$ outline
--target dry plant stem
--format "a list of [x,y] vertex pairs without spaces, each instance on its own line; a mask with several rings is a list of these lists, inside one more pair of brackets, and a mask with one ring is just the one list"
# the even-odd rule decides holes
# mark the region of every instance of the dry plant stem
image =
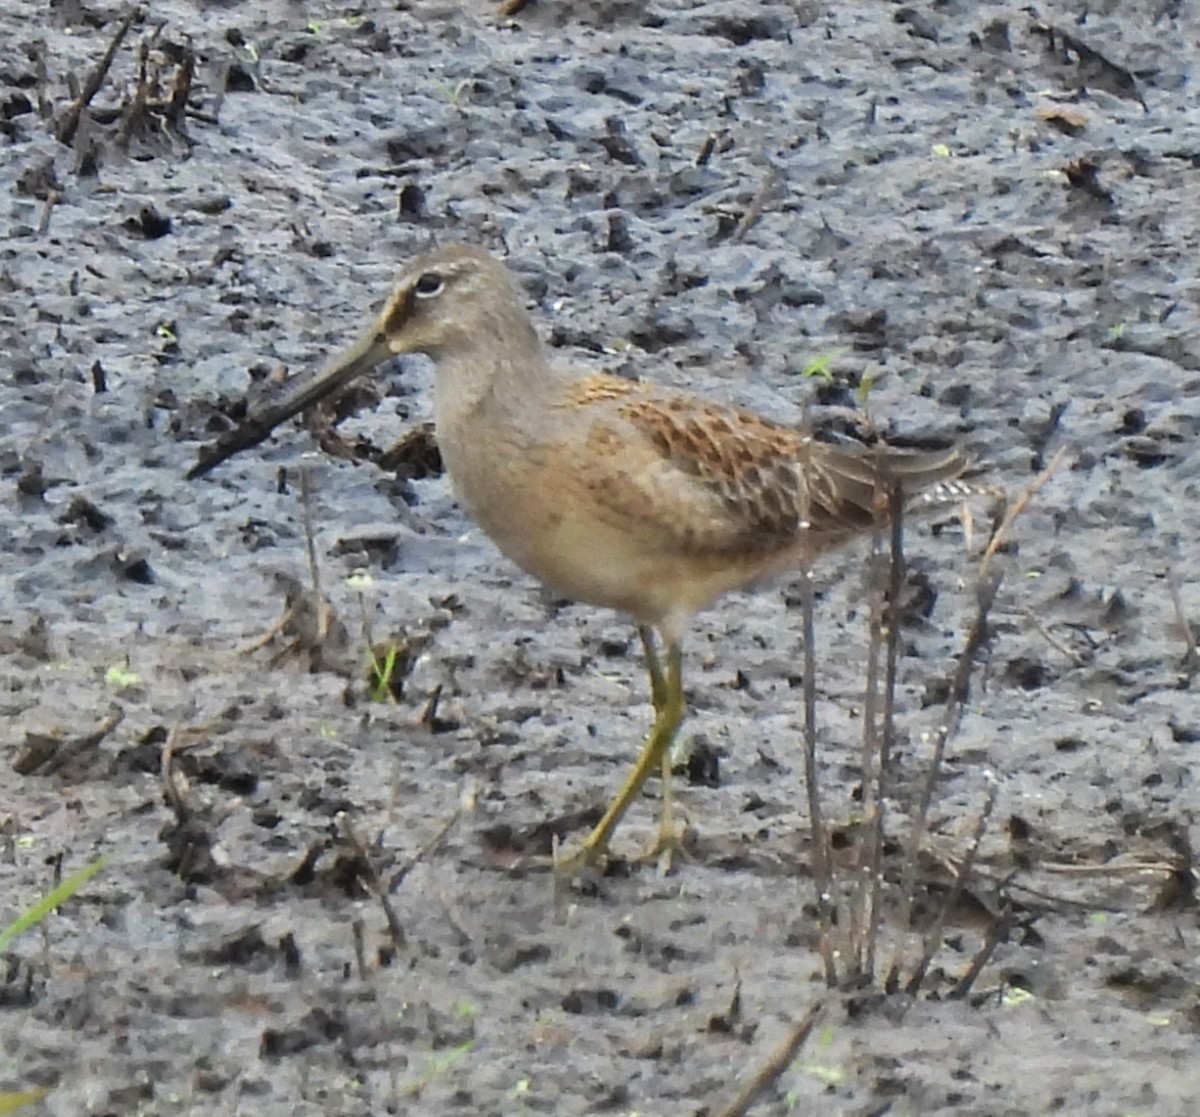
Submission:
[[890,553],[888,595],[887,660],[883,713],[884,719],[879,758],[879,796],[882,801],[885,797],[887,771],[895,736],[895,693],[898,671],[899,647],[899,613],[904,571],[903,536],[903,497],[900,482],[894,481],[888,494],[888,508],[890,519]]
[[889,493],[889,508],[891,529],[888,597],[889,619],[887,627],[887,665],[884,694],[883,727],[878,758],[876,805],[871,827],[870,876],[871,895],[870,912],[864,973],[873,979],[881,918],[883,879],[882,863],[884,826],[889,796],[891,754],[895,736],[895,694],[898,670],[899,646],[899,622],[898,615],[904,568],[903,547],[903,495],[897,482]]
[[35,67],[35,85],[39,117],[43,120],[49,120],[54,112],[52,102],[47,92],[49,82],[46,61],[46,43],[44,39],[38,39],[33,45],[33,59]]
[[183,61],[174,78],[168,104],[167,117],[176,128],[182,130],[187,109],[187,103],[191,92],[195,71],[195,54],[191,47],[189,38]]
[[361,918],[356,918],[352,923],[352,939],[356,965],[360,979],[365,980],[368,975],[365,950],[365,924]]
[[870,976],[871,965],[868,961],[870,932],[869,927],[876,921],[872,906],[878,898],[873,879],[878,871],[881,827],[880,807],[882,771],[876,769],[883,746],[879,723],[880,687],[880,654],[882,649],[885,601],[876,576],[882,547],[881,528],[877,527],[873,539],[870,569],[872,573],[870,629],[864,700],[862,752],[860,762],[863,799],[862,820],[857,845],[855,888],[848,918],[846,959],[849,967],[847,978]]
[[860,762],[863,784],[863,810],[869,809],[875,800],[879,788],[875,766],[881,750],[879,727],[880,681],[880,653],[883,647],[883,635],[885,603],[876,578],[877,562],[882,547],[878,528],[873,539],[870,569],[872,574],[870,590],[871,604],[868,651],[865,679],[863,716],[863,736]]
[[134,20],[138,18],[140,11],[135,5],[129,9],[123,18],[101,61],[91,71],[79,96],[63,116],[57,131],[57,139],[62,143],[69,146],[73,141],[82,115],[101,87],[119,49]]
[[1033,498],[1050,479],[1057,470],[1066,452],[1064,447],[1057,452],[1042,472],[1026,488],[1006,511],[1000,523],[994,532],[981,560],[980,569],[981,576],[986,574],[992,557],[1006,541],[1017,518],[1028,506]]
[[128,146],[136,130],[140,128],[148,115],[147,104],[149,96],[148,69],[148,43],[143,39],[138,48],[139,80],[132,100],[125,112],[117,136],[117,143],[123,147]]
[[813,879],[816,892],[820,945],[827,984],[832,987],[838,982],[832,942],[831,891],[832,885],[827,831],[822,809],[816,755],[816,673],[814,609],[811,568],[806,565],[802,571],[802,607],[804,654],[804,743],[805,781],[810,821]]
[[160,754],[160,776],[164,799],[177,820],[181,823],[191,817],[191,811],[187,804],[185,796],[177,781],[174,770],[174,757],[178,744],[178,726],[172,726]]
[[463,811],[462,807],[457,807],[428,841],[414,854],[407,864],[401,867],[391,878],[388,884],[388,893],[393,894],[397,891],[409,873],[423,860],[436,850],[462,815]]
[[[934,750],[913,824],[909,847],[906,854],[900,894],[901,910],[900,926],[907,927],[910,923],[921,846],[926,830],[929,810],[948,741],[957,728],[962,707],[969,692],[969,680],[975,662],[988,636],[988,616],[1002,579],[1002,573],[993,573],[984,577],[977,589],[978,608],[974,622],[958,661],[955,675],[942,719],[935,736]],[[893,973],[897,965],[893,962]]]
[[[211,726],[193,726],[181,731],[178,725],[173,725],[169,732],[160,754],[160,777],[163,783],[164,797],[173,810],[177,807],[188,815],[192,813],[183,800],[173,769],[174,760],[177,753],[207,745],[211,738]],[[190,739],[180,739],[186,734]]]
[[[93,138],[94,125],[90,114],[86,114],[81,117],[75,135],[73,152],[74,156],[72,170],[74,174],[86,177],[89,173],[89,167],[94,168],[96,160],[96,144]],[[90,173],[95,174],[94,169]]]
[[336,820],[339,830],[359,861],[366,878],[365,881],[378,900],[385,916],[392,942],[399,951],[406,947],[406,936],[388,894],[383,888],[374,864],[366,848],[358,837],[346,812],[340,812]]
[[1078,865],[1040,862],[1038,868],[1047,872],[1065,875],[1096,877],[1122,876],[1127,874],[1158,873],[1171,874],[1178,871],[1178,866],[1169,862],[1153,861],[1149,862],[1134,862],[1106,865]]
[[26,745],[12,762],[13,770],[22,775],[38,774],[47,775],[60,770],[76,757],[95,749],[125,719],[122,707],[115,706],[92,729],[75,738],[59,738],[57,734],[27,734]]
[[[962,708],[968,698],[970,676],[975,662],[988,637],[988,617],[1004,575],[990,570],[990,561],[1007,538],[1016,520],[1057,469],[1066,451],[1060,450],[1006,512],[993,534],[980,564],[977,592],[977,613],[966,643],[960,655],[942,721],[935,735],[934,750],[914,821],[903,870],[900,897],[901,909],[900,926],[910,927],[921,845],[926,831],[933,791],[938,779],[947,743],[957,728]],[[899,972],[898,950],[892,961],[888,983],[894,981]],[[982,823],[991,812],[995,794],[993,789]],[[918,971],[923,976],[926,961]]]
[[[876,922],[873,906],[877,899],[874,881],[878,871],[881,827],[880,791],[881,773],[875,770],[882,746],[879,726],[880,656],[882,645],[882,615],[884,606],[881,594],[873,586],[864,707],[862,754],[860,762],[863,797],[862,820],[857,841],[855,887],[848,917],[846,958],[848,967],[847,978],[865,977],[869,980],[871,964],[867,957],[872,953],[869,928]],[[876,544],[872,560],[879,556]]]
[[233,68],[231,61],[227,59],[210,71],[210,87],[212,91],[210,106],[211,122],[215,125],[219,123],[219,119],[228,91],[229,78]]
[[44,238],[48,232],[53,211],[55,206],[60,200],[60,196],[56,190],[48,190],[37,231],[38,238]]
[[240,656],[246,656],[265,647],[286,630],[296,612],[295,607],[288,606],[278,620],[262,633],[236,648],[234,654]]
[[443,691],[443,684],[439,683],[434,688],[423,709],[419,719],[420,724],[432,731],[437,720],[438,709]]
[[977,818],[968,850],[956,872],[953,885],[946,897],[933,924],[927,932],[922,957],[910,977],[905,991],[910,995],[915,995],[919,990],[934,956],[941,945],[943,932],[946,921],[960,899],[974,866],[983,835],[993,813],[998,794],[998,781],[989,774],[990,789],[983,808]]
[[960,999],[967,996],[984,967],[990,959],[999,943],[1005,940],[1015,921],[1015,917],[1011,908],[1006,908],[991,924],[984,942],[972,961],[967,971],[947,996],[951,999]]
[[368,610],[365,592],[360,591],[357,595],[360,611],[364,645],[374,660],[374,642],[372,625]]
[[740,241],[761,216],[766,204],[779,182],[781,176],[779,170],[774,166],[769,166],[764,179],[730,237],[731,242]]
[[[886,811],[888,770],[894,733],[895,693],[899,628],[896,618],[903,574],[903,506],[901,488],[894,484],[886,494],[887,512],[890,517],[888,583],[886,593],[874,578],[864,717],[863,751],[862,756],[863,820],[857,845],[855,898],[848,918],[847,951],[850,969],[845,977],[870,982],[873,978],[881,914],[883,825]],[[881,704],[879,672],[880,650],[887,647],[885,680]],[[882,525],[875,530],[873,561],[882,553]],[[872,561],[872,571],[878,571],[878,562]],[[879,726],[881,705],[883,725]]]
[[1098,912],[1111,913],[1121,913],[1127,909],[1117,902],[1104,903],[1091,896],[1081,900],[1077,900],[1025,884],[1015,878],[1015,871],[1006,877],[1003,887],[1014,893],[1018,892],[1024,897],[1048,906],[1057,911],[1069,911],[1086,914]]
[[1046,642],[1052,648],[1065,657],[1073,666],[1080,667],[1088,665],[1085,657],[1076,653],[1055,639],[1030,608],[1024,608],[1022,612],[1023,617]]
[[322,592],[319,565],[315,541],[315,531],[312,510],[312,470],[306,466],[300,466],[299,475],[306,551],[315,606],[317,613],[317,640],[322,642],[328,634],[331,619],[329,606]]
[[1196,637],[1183,605],[1179,584],[1174,570],[1168,570],[1165,575],[1177,621],[1182,631],[1186,647],[1184,662],[1184,668],[1190,679],[1200,668],[1200,653],[1197,648]]
[[730,1103],[714,1113],[712,1117],[743,1117],[761,1094],[773,1084],[792,1062],[800,1049],[809,1037],[824,1006],[824,1002],[819,1002],[810,1008],[804,1016],[758,1069]]

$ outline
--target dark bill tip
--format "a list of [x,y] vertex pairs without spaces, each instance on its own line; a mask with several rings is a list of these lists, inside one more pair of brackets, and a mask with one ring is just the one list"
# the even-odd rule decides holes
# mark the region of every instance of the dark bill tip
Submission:
[[366,373],[393,354],[384,335],[373,328],[350,349],[336,358],[315,376],[286,394],[276,402],[250,415],[240,424],[200,450],[196,463],[185,475],[189,481],[203,476],[234,455],[264,441],[277,426],[326,398],[350,381]]

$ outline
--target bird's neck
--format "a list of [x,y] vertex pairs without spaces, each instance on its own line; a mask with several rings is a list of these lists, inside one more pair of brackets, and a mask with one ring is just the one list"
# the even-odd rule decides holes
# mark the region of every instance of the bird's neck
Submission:
[[532,324],[522,313],[520,320],[488,323],[491,328],[481,328],[479,323],[432,356],[437,364],[434,395],[434,416],[437,427],[447,432],[458,429],[468,420],[473,424],[489,421],[503,423],[526,408],[531,396],[545,392],[556,376]]

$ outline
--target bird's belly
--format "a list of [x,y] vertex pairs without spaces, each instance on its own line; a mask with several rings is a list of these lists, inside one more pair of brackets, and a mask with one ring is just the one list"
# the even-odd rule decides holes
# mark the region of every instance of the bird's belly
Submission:
[[503,553],[555,592],[570,599],[627,613],[640,623],[658,625],[668,618],[685,618],[708,605],[721,594],[753,580],[753,574],[725,555],[717,562],[711,557],[662,552],[644,547],[638,539],[593,517],[573,517],[568,508],[548,512],[546,508],[516,508],[500,522],[482,510],[477,520]]
[[482,452],[487,440],[472,442],[455,438],[443,445],[443,454],[458,493],[471,517],[508,557],[556,593],[576,601],[623,611],[642,624],[676,626],[729,590],[750,584],[760,577],[770,556],[700,553],[662,546],[657,530],[639,531],[636,523],[607,515],[585,495],[576,479],[544,464],[536,447],[526,447],[521,454],[492,452],[485,463]]

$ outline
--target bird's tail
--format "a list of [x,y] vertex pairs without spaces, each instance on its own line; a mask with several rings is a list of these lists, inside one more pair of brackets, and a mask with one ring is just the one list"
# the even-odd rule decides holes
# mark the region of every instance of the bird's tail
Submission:
[[998,495],[998,490],[971,480],[981,472],[970,452],[959,446],[940,450],[909,450],[881,444],[872,445],[820,443],[821,452],[810,481],[812,527],[836,534],[840,530],[862,529],[886,517],[894,485],[899,485],[902,502],[911,508],[927,508],[956,503],[974,495]]

